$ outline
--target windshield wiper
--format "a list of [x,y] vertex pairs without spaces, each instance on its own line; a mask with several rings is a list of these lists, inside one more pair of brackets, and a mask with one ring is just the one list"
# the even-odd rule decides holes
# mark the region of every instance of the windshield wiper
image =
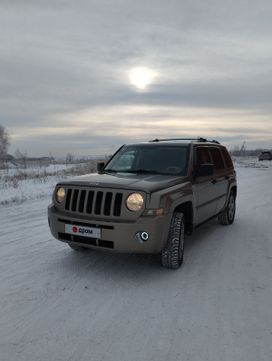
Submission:
[[111,169],[110,169],[103,170],[103,173],[131,173],[131,171],[129,170],[120,170],[116,169],[118,170]]
[[142,169],[139,169],[135,170],[130,170],[129,173],[137,173],[135,174],[139,173],[140,175],[140,173],[145,174],[159,174],[157,171],[153,170],[146,170]]
[[117,171],[112,169],[106,169],[108,170],[103,170],[103,173],[117,173]]
[[146,170],[142,169],[132,170],[119,170],[107,169],[102,171],[104,172],[102,173],[127,173],[144,174],[160,174],[157,171],[153,170]]

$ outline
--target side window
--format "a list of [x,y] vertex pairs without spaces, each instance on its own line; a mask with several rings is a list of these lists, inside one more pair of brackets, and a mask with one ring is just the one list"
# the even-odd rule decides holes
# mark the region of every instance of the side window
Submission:
[[201,164],[212,163],[209,152],[207,147],[197,147],[196,152],[196,165],[198,168]]
[[210,150],[212,157],[213,162],[216,170],[224,169],[224,164],[222,156],[220,150],[217,148],[211,148]]
[[233,168],[233,165],[232,160],[226,148],[221,148],[221,149],[225,162],[227,168]]

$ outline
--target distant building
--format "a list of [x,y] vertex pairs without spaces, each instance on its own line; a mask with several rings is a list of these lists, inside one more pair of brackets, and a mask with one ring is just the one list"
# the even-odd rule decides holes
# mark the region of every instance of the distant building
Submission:
[[259,159],[260,161],[267,160],[272,160],[272,152],[270,151],[262,151],[259,155]]

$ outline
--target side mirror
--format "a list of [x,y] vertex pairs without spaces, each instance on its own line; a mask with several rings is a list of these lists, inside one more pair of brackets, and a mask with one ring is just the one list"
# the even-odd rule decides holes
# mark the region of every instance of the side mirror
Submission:
[[205,164],[201,164],[198,169],[193,172],[193,176],[195,177],[212,176],[214,173],[214,165],[209,163]]
[[97,172],[100,173],[101,173],[101,172],[103,169],[105,165],[105,163],[103,162],[98,162],[97,165]]

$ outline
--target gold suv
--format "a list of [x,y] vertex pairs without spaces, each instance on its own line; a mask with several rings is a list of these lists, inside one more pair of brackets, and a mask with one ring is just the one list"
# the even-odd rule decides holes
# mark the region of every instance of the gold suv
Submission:
[[73,250],[84,250],[88,248],[97,248],[122,252],[159,254],[163,267],[178,268],[183,262],[185,235],[190,235],[195,228],[214,217],[218,217],[220,223],[224,225],[232,224],[235,216],[235,206],[237,191],[236,173],[230,156],[226,148],[216,141],[211,141],[201,138],[196,139],[156,139],[146,142],[122,146],[106,164],[99,163],[97,173],[78,177],[58,183],[53,194],[53,202],[48,208],[48,216],[51,232],[56,239],[67,243]]

